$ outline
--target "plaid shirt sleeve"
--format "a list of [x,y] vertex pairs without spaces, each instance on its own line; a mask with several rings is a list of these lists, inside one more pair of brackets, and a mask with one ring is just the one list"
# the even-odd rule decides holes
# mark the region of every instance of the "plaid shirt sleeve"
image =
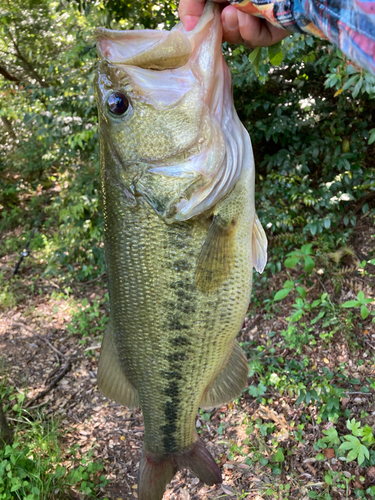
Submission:
[[352,60],[357,64],[375,74],[375,0],[247,0],[229,0],[235,7],[244,12],[264,18],[276,26],[281,27],[291,32],[308,33],[327,39],[337,46]]

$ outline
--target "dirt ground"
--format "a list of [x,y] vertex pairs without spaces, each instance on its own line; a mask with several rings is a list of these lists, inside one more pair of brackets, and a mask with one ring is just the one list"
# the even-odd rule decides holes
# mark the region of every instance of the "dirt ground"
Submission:
[[[10,384],[27,393],[27,398],[31,399],[44,389],[65,369],[63,377],[47,394],[30,405],[29,410],[35,409],[47,416],[52,414],[59,419],[59,427],[65,431],[62,436],[62,447],[67,448],[77,442],[84,451],[94,447],[95,456],[103,459],[106,467],[104,473],[110,482],[102,492],[102,496],[115,500],[137,498],[136,488],[138,467],[142,446],[144,429],[141,412],[129,410],[104,398],[98,389],[96,377],[100,342],[97,332],[82,345],[80,334],[71,334],[66,330],[72,315],[68,301],[53,296],[52,291],[62,291],[57,283],[40,280],[33,293],[26,294],[22,302],[0,314],[0,352]],[[341,470],[354,477],[349,486],[350,495],[337,491],[332,498],[353,498],[354,488],[366,488],[375,482],[375,468],[360,469],[356,463],[341,462],[326,452],[326,461],[317,461],[314,445],[330,425],[326,420],[318,424],[316,410],[312,405],[296,404],[296,396],[268,389],[260,403],[246,391],[241,399],[231,405],[197,415],[197,429],[212,455],[219,460],[223,475],[223,484],[208,488],[188,471],[179,472],[167,488],[164,500],[236,498],[258,499],[279,498],[307,499],[307,486],[323,484],[322,478],[326,469]],[[282,345],[280,333],[286,326],[285,316],[291,311],[281,310],[278,315],[271,315],[259,307],[246,319],[239,340],[248,346],[248,352],[257,352],[255,347],[274,348],[273,356],[291,359],[309,358],[309,367],[321,375],[325,367],[333,371],[341,365],[345,367],[346,375],[364,381],[375,377],[375,324],[370,321],[354,324],[353,341],[337,332],[329,345],[318,339],[316,345],[305,345],[300,355]],[[280,474],[274,476],[270,465],[255,461],[250,467],[245,460],[254,452],[252,437],[248,430],[250,421],[275,424],[276,428],[271,437],[256,441],[265,457],[271,456],[275,440],[289,453],[284,462]],[[356,417],[374,426],[375,420],[375,391],[361,392],[360,385],[347,390],[340,404],[351,410],[351,418]],[[102,297],[106,290],[104,276],[100,281],[71,287],[75,299]],[[369,227],[355,237],[357,255],[368,255],[374,242],[374,229]],[[346,301],[356,296],[358,286],[371,286],[353,272],[339,291]],[[34,269],[30,259],[23,264],[20,274],[26,288]],[[290,484],[289,496],[271,496],[269,488],[278,488],[280,484]],[[9,277],[17,255],[4,257],[0,264]],[[281,276],[269,283],[270,289],[275,291],[282,287]],[[294,430],[304,421],[303,439],[297,439]],[[248,384],[258,384],[258,377],[255,373]],[[340,417],[336,427],[345,427],[345,420]]]

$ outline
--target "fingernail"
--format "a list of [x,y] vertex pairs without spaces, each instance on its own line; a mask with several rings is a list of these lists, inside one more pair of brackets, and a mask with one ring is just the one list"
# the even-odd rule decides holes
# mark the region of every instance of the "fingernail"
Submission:
[[243,13],[245,12],[238,11],[238,23],[240,27],[243,27],[247,22],[249,18],[249,14]]
[[232,31],[237,30],[239,26],[237,12],[231,12],[227,14],[226,14],[224,18],[224,20],[225,26],[228,31]]
[[186,31],[190,31],[194,29],[197,24],[199,20],[199,16],[187,15],[183,20],[183,24],[186,30]]

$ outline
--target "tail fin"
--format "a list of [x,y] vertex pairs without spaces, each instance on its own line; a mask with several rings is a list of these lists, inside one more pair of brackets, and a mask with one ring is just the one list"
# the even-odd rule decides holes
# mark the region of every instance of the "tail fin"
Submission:
[[202,441],[198,439],[190,450],[181,455],[177,456],[178,469],[188,468],[199,477],[199,479],[208,485],[212,485],[222,482],[222,476],[219,468],[212,456],[206,448]]
[[162,500],[166,485],[170,482],[177,471],[177,467],[173,460],[169,458],[157,460],[148,455],[147,451],[144,447],[140,463],[138,477],[138,500]]
[[183,453],[157,459],[151,456],[145,448],[144,448],[140,463],[138,478],[138,500],[162,500],[165,489],[168,484],[179,469],[188,468],[202,480],[206,484],[211,485],[222,482],[221,472],[215,461],[202,442],[198,439],[191,449]]

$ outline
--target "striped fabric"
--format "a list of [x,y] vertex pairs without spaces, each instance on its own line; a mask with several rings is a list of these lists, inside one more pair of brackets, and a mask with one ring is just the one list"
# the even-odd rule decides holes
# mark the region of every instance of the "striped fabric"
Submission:
[[266,19],[274,25],[285,29],[291,32],[308,33],[327,39],[340,48],[353,62],[375,74],[375,0],[254,0],[229,0],[235,7],[244,12]]

